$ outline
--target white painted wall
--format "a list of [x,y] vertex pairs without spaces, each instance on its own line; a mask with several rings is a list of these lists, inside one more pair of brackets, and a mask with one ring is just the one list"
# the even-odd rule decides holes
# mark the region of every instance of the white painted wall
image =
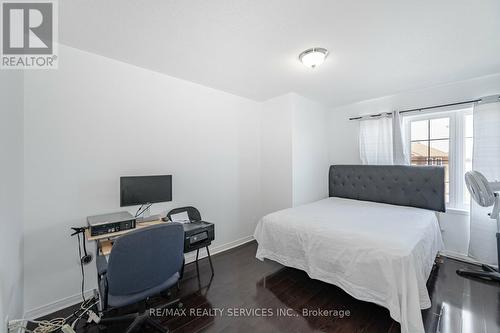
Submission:
[[262,200],[263,210],[265,214],[327,197],[328,158],[327,137],[327,109],[322,105],[294,93],[288,93],[262,103],[261,147],[262,155]]
[[[173,174],[173,203],[154,204],[152,209],[154,213],[182,205],[192,205],[199,208],[204,218],[216,223],[216,238],[214,246],[230,243],[252,235],[256,221],[261,217],[260,140],[261,104],[253,101],[75,49],[61,46],[59,69],[52,71],[30,71],[25,74],[25,246],[24,304],[26,313],[35,313],[36,308],[80,293],[80,279],[76,239],[69,236],[71,226],[85,225],[85,216],[119,210],[119,176],[126,175]],[[95,272],[93,263],[87,267],[86,290],[95,287]]]
[[261,134],[261,162],[262,172],[261,176],[262,202],[263,213],[266,214],[278,210],[291,207],[293,202],[293,190],[292,181],[293,177],[292,164],[292,126],[293,94],[287,94],[269,100],[262,103]]
[[23,152],[23,76],[21,71],[1,71],[0,78],[0,205],[0,333],[5,332],[6,326],[4,322],[7,316],[11,319],[21,317],[23,307],[23,280],[22,276],[23,264]]
[[[500,93],[500,73],[473,79],[418,90],[403,92],[399,94],[372,99],[347,105],[330,110],[329,119],[329,154],[331,164],[360,163],[358,141],[359,121],[349,121],[348,118],[354,116],[422,107],[468,100]],[[439,219],[443,234],[446,252],[451,254],[466,255],[469,236],[469,215],[463,212],[450,211],[445,214],[440,214]]]
[[358,139],[359,123],[354,121],[349,121],[347,112],[341,108],[328,111],[327,123],[329,157],[330,163],[328,164],[360,164],[359,145]]
[[468,246],[470,235],[469,212],[461,211],[449,210],[445,213],[439,213],[438,216],[439,221],[442,232],[442,236],[445,247],[444,253],[452,255],[467,256],[468,252]]
[[327,110],[323,105],[293,93],[292,134],[292,168],[293,178],[292,183],[293,191],[293,205],[295,206],[319,200],[328,196],[328,172],[329,168],[327,140]]

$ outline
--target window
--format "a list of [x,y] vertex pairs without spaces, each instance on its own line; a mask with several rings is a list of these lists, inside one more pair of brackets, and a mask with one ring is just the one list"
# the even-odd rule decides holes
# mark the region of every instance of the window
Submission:
[[405,117],[408,150],[411,157],[411,165],[432,165],[445,166],[445,194],[448,208],[468,209],[470,197],[465,186],[464,173],[472,169],[472,132],[473,128],[472,107],[448,112],[438,112],[415,116]]

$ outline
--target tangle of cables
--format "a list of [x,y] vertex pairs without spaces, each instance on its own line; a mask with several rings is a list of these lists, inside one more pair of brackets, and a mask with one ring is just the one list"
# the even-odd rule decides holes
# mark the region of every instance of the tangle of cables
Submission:
[[[92,307],[98,304],[99,301],[95,298],[91,298],[81,303],[80,308],[73,313],[69,316],[64,318],[55,318],[48,320],[30,320],[26,319],[16,320],[18,327],[22,327],[25,332],[36,333],[48,333],[55,332],[63,328],[67,324],[71,323],[71,328],[74,329],[79,320],[86,314],[91,312]],[[32,323],[38,325],[32,330],[28,329],[28,327],[21,326],[23,322]]]

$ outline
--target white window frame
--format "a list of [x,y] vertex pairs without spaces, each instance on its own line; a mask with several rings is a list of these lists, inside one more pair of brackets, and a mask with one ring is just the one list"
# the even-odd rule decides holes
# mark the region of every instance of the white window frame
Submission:
[[446,203],[448,209],[467,212],[470,208],[470,204],[463,202],[464,195],[466,190],[464,183],[463,176],[465,172],[465,116],[472,114],[473,107],[462,107],[448,111],[437,111],[405,116],[403,117],[405,132],[405,144],[409,155],[411,155],[411,121],[427,120],[443,118],[449,118],[449,125],[450,129],[449,138],[449,202]]

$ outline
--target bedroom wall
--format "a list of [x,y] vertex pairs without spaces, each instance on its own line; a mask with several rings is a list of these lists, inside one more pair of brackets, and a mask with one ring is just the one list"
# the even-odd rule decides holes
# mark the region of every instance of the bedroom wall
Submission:
[[[423,89],[404,92],[397,94],[363,101],[331,109],[329,113],[329,155],[331,163],[360,163],[358,141],[359,121],[348,121],[348,117],[391,111],[397,109],[401,110],[467,100],[489,95],[500,93],[500,74],[490,75]],[[467,255],[469,234],[469,219],[468,212],[458,211],[450,211],[445,214],[440,214],[439,220],[443,233],[443,238],[445,245],[446,253],[453,255],[463,256]]]
[[341,108],[328,111],[327,116],[328,147],[330,164],[361,164],[359,153],[358,132],[359,128],[357,122],[349,121],[347,112]]
[[0,333],[6,332],[6,325],[4,321],[8,318],[12,319],[21,317],[23,306],[23,279],[22,275],[23,267],[23,130],[23,75],[21,71],[9,71],[3,70],[0,74],[0,163],[2,172],[0,174],[0,311]]
[[328,196],[328,175],[329,165],[328,161],[327,132],[327,110],[323,105],[293,93],[292,98],[293,103],[292,126],[292,180],[293,206],[295,206],[319,200]]
[[263,215],[278,210],[291,207],[293,203],[293,185],[292,181],[293,177],[292,160],[292,126],[293,94],[287,94],[262,102],[261,134],[261,166],[263,171],[261,177],[262,203]]
[[322,105],[295,93],[290,93],[273,98],[262,103],[261,147],[262,157],[262,202],[264,214],[317,200],[327,196],[328,158],[327,135],[327,109]]
[[[256,223],[261,216],[260,140],[261,104],[250,100],[72,48],[60,46],[59,69],[52,71],[29,71],[25,77],[25,186],[24,308],[28,316],[35,316],[51,310],[78,301],[81,279],[78,262],[76,238],[70,238],[70,227],[84,225],[88,215],[119,211],[119,176],[126,175],[173,174],[173,202],[153,205],[152,214],[183,205],[192,205],[199,208],[204,218],[216,224],[216,237],[213,250],[222,249],[250,240]],[[95,272],[93,263],[86,268],[86,290],[95,288]],[[137,206],[128,208],[135,213]]]

